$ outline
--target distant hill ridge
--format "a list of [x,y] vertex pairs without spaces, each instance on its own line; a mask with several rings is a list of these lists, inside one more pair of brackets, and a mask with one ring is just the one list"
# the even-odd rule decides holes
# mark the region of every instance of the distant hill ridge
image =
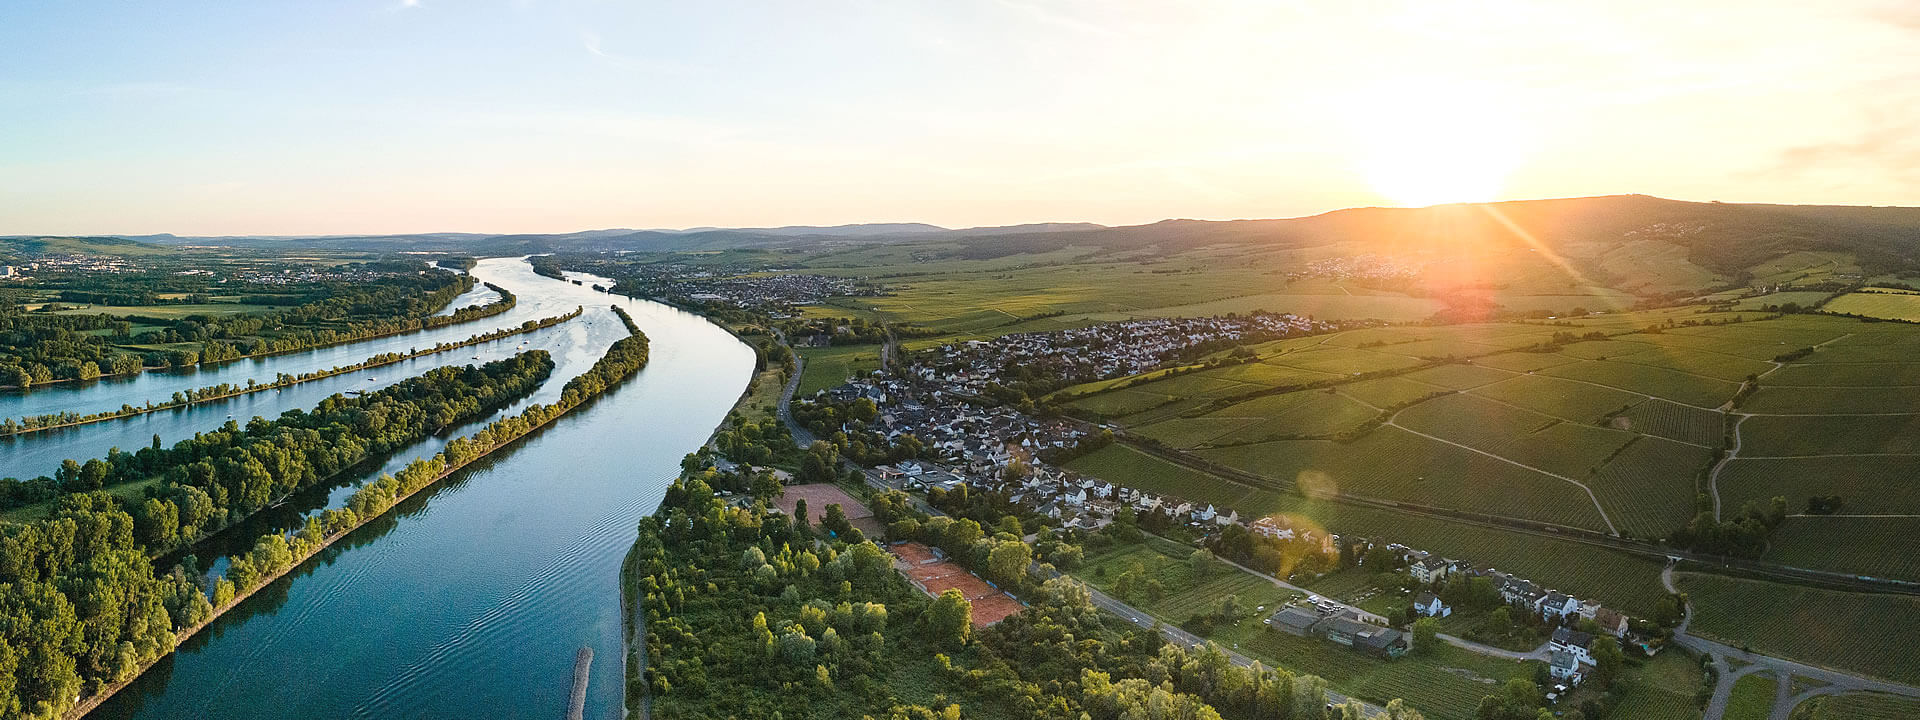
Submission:
[[[1355,208],[1287,219],[1213,220],[1172,219],[1144,225],[1109,227],[1088,223],[1045,223],[955,230],[917,222],[761,228],[611,229],[555,234],[434,233],[348,236],[211,238],[142,236],[156,243],[383,250],[402,244],[413,250],[448,250],[491,254],[591,250],[669,251],[889,242],[948,242],[940,252],[955,258],[986,258],[1046,252],[1072,246],[1112,250],[1155,248],[1171,253],[1210,245],[1256,243],[1287,247],[1361,242],[1380,251],[1474,249],[1524,246],[1560,252],[1652,239],[1684,247],[1688,261],[1731,277],[1758,263],[1793,251],[1820,250],[1852,253],[1870,270],[1920,269],[1920,208],[1712,203],[1669,200],[1640,194],[1405,208]],[[154,246],[119,238],[11,238],[0,240],[0,252],[58,252],[47,248],[91,247],[113,254],[116,241],[135,253]]]

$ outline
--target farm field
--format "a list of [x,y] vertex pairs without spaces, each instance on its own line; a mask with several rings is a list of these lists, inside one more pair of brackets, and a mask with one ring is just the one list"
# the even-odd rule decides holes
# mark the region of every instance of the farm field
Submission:
[[1837,274],[1857,275],[1861,271],[1851,254],[1825,251],[1796,251],[1753,266],[1747,269],[1753,276],[1751,283],[1771,285],[1787,283],[1815,283],[1830,280]]
[[1772,457],[1834,455],[1900,454],[1920,454],[1920,415],[1898,415],[1834,417],[1785,416],[1760,415],[1746,418],[1738,427],[1743,442],[1742,457]]
[[880,368],[879,345],[853,345],[821,348],[801,348],[795,349],[805,360],[800,381],[796,389],[795,397],[808,397],[819,391],[834,387],[844,383],[851,377],[868,373]]
[[1822,307],[1823,311],[1840,314],[1887,319],[1911,321],[1920,321],[1920,294],[1889,292],[1852,292],[1835,298]]
[[1587,482],[1622,534],[1641,538],[1661,538],[1686,525],[1696,512],[1696,479],[1714,458],[1711,450],[1651,437],[1640,437],[1626,446]]
[[1572,484],[1501,460],[1419,436],[1396,427],[1382,427],[1351,443],[1315,440],[1279,441],[1196,451],[1196,455],[1234,468],[1299,486],[1309,493],[1329,491],[1602,530],[1607,527],[1587,493]]
[[1716,447],[1722,442],[1726,429],[1726,415],[1720,411],[1702,409],[1658,399],[1645,399],[1613,418],[1609,425],[1616,428],[1702,446]]
[[1135,428],[1137,434],[1158,440],[1174,447],[1189,448],[1205,445],[1233,445],[1290,437],[1333,435],[1361,424],[1377,416],[1378,410],[1331,390],[1307,390],[1291,393],[1265,396],[1233,405],[1203,416],[1175,418]]
[[1638,668],[1630,665],[1618,682],[1626,687],[1610,716],[1635,720],[1698,720],[1704,714],[1696,700],[1696,694],[1704,682],[1704,675],[1699,666],[1685,653],[1668,651],[1646,660]]
[[1297,636],[1262,626],[1255,620],[1249,620],[1236,627],[1216,631],[1214,640],[1236,643],[1239,651],[1267,663],[1299,673],[1319,675],[1335,689],[1378,704],[1400,697],[1427,717],[1439,720],[1470,720],[1481,698],[1497,692],[1499,684],[1514,677],[1533,677],[1530,664],[1494,659],[1443,645],[1430,656],[1408,655],[1393,661],[1379,660],[1319,638]]
[[1555,366],[1539,371],[1544,375],[1582,381],[1665,399],[1684,404],[1708,408],[1718,407],[1730,399],[1739,390],[1739,383],[1642,365],[1611,361],[1590,361]]
[[[1196,574],[1187,560],[1192,548],[1148,537],[1144,542],[1122,545],[1089,559],[1074,575],[1089,582],[1102,591],[1153,614],[1171,625],[1176,625],[1195,615],[1217,612],[1225,596],[1234,595],[1247,615],[1254,615],[1257,607],[1265,606],[1269,611],[1297,593],[1279,587],[1267,580],[1219,562],[1203,574]],[[1140,579],[1157,579],[1166,593],[1156,600],[1144,590],[1136,589],[1128,594],[1119,594],[1117,586],[1120,577],[1137,566],[1142,572]]]
[[[1592,598],[1634,615],[1649,615],[1664,595],[1659,582],[1660,563],[1548,537],[1473,526],[1445,520],[1312,500],[1264,489],[1250,488],[1210,474],[1187,470],[1122,446],[1112,446],[1074,461],[1069,468],[1124,485],[1134,477],[1141,489],[1239,511],[1242,516],[1286,515],[1299,527],[1316,527],[1339,533],[1390,540],[1483,566],[1502,569],[1585,598]],[[1152,483],[1178,473],[1179,481]]]
[[1339,386],[1340,393],[1377,407],[1387,407],[1419,400],[1435,393],[1448,391],[1448,388],[1419,382],[1402,376],[1389,376]]
[[1105,480],[1112,483],[1159,495],[1170,495],[1198,504],[1213,504],[1220,507],[1245,508],[1254,489],[1231,483],[1219,477],[1173,464],[1124,445],[1114,444],[1073,460],[1065,465],[1068,469]]
[[1284,515],[1307,527],[1320,527],[1340,534],[1394,541],[1479,566],[1497,568],[1583,598],[1592,598],[1628,613],[1642,616],[1651,614],[1664,594],[1659,578],[1661,563],[1554,538],[1463,524],[1459,522],[1269,493],[1252,498],[1259,504],[1241,512],[1243,516]]
[[1816,307],[1834,293],[1822,291],[1784,291],[1740,299],[1735,305],[1734,310],[1758,311],[1768,306],[1780,306],[1788,304],[1796,304],[1804,308]]
[[199,304],[178,304],[143,306],[88,305],[54,311],[54,314],[104,314],[120,316],[144,316],[171,320],[196,315],[260,314],[283,309],[275,306],[232,303],[203,303]]
[[1881,456],[1877,457],[1817,457],[1762,459],[1735,458],[1719,474],[1717,485],[1723,502],[1735,507],[1749,500],[1764,500],[1779,496],[1788,498],[1790,512],[1804,512],[1804,500],[1813,495],[1840,495],[1844,504],[1839,512],[1847,514],[1920,514],[1920,464],[1910,457]]
[[1796,720],[1909,720],[1920,717],[1920,699],[1876,693],[1848,693],[1848,694],[1814,697],[1795,709]]
[[1920,558],[1911,550],[1911,540],[1920,530],[1920,517],[1835,517],[1808,516],[1788,518],[1773,534],[1764,559],[1788,565],[1882,578],[1920,582]]
[[1689,593],[1693,610],[1692,631],[1737,646],[1751,647],[1754,651],[1907,684],[1920,683],[1920,659],[1909,643],[1865,641],[1872,637],[1884,637],[1890,629],[1920,627],[1920,597],[1849,593],[1714,576],[1684,573],[1677,580],[1680,590]]
[[1469,394],[1454,394],[1421,403],[1400,412],[1393,422],[1401,427],[1489,453],[1526,466],[1581,480],[1599,467],[1618,450],[1635,437],[1631,434],[1590,425],[1580,425]]
[[1643,398],[1634,394],[1542,375],[1519,375],[1473,389],[1472,394],[1577,423],[1594,424],[1608,414],[1639,403]]

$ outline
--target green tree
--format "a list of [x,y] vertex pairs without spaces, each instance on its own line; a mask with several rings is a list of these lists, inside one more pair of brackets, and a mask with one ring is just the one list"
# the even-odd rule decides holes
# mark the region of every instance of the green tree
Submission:
[[1418,654],[1427,655],[1433,654],[1439,650],[1439,642],[1438,634],[1439,624],[1437,619],[1430,617],[1423,617],[1413,623],[1412,629],[1413,637],[1413,651]]
[[972,633],[971,604],[958,589],[948,589],[930,603],[924,615],[930,639],[938,645],[956,649],[968,643]]

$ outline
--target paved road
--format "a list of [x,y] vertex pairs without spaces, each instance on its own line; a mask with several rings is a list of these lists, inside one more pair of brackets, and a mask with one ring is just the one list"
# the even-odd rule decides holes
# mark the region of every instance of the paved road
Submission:
[[[1703,720],[1722,720],[1733,686],[1739,677],[1755,673],[1770,673],[1777,681],[1776,702],[1769,720],[1784,720],[1798,703],[1814,696],[1850,692],[1877,692],[1920,698],[1920,687],[1911,686],[1865,678],[1843,672],[1751,652],[1716,641],[1688,634],[1692,611],[1690,605],[1674,633],[1674,641],[1682,646],[1711,658],[1718,672],[1718,681]],[[1827,685],[1793,695],[1791,679],[1796,676],[1823,682]],[[1672,563],[1662,571],[1662,581],[1668,592],[1678,593]],[[1735,671],[1728,660],[1738,660],[1748,664]]]
[[[1151,629],[1157,624],[1152,615],[1113,598],[1086,583],[1082,583],[1089,593],[1094,605],[1140,628]],[[1176,626],[1161,624],[1158,630],[1170,641],[1190,649],[1201,647],[1209,642]],[[1382,707],[1354,699],[1329,689],[1326,695],[1329,702],[1343,704],[1352,701],[1361,703],[1369,716],[1385,714]],[[1228,648],[1219,648],[1236,666],[1245,667],[1253,665],[1255,660]],[[1054,577],[1062,575],[1055,571]]]
[[[1542,643],[1539,647],[1527,652],[1516,652],[1479,643],[1447,634],[1438,634],[1437,637],[1448,644],[1474,653],[1502,659],[1518,661],[1547,661],[1549,652],[1549,643]],[[1277,586],[1312,596],[1320,596],[1315,592],[1245,566],[1224,557],[1220,560],[1247,573],[1267,580]],[[1357,607],[1334,601],[1336,605],[1359,614],[1363,618],[1382,625],[1391,625],[1387,618],[1361,609]]]

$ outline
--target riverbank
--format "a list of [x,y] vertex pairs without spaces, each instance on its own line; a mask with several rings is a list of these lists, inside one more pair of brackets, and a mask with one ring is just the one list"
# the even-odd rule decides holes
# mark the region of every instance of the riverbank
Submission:
[[[503,314],[516,307],[517,299],[511,292],[491,283],[481,283],[501,295],[501,300],[473,308],[463,308],[451,315],[429,315],[416,318],[413,327],[331,340],[306,346],[234,356],[212,361],[198,361],[183,366],[143,366],[140,370],[123,373],[104,373],[91,378],[60,379],[38,382],[26,387],[18,385],[0,385],[0,391],[22,392],[48,386],[85,381],[130,377],[148,372],[219,366],[242,360],[272,357],[391,337],[408,333],[439,329]],[[442,309],[467,290],[462,290],[440,307]],[[445,319],[445,322],[427,322],[434,319]],[[466,309],[475,311],[461,315]]]
[[239,397],[269,390],[276,390],[359,371],[377,368],[531,332],[563,323],[580,316],[585,308],[577,307],[573,312],[472,336],[462,341],[439,344],[427,349],[408,353],[389,353],[373,357],[359,363],[296,376],[288,376],[270,383],[239,386],[227,393],[199,397],[197,393],[222,387],[214,386],[184,392],[185,399],[106,413],[98,413],[58,424],[24,427],[25,423],[45,416],[22,418],[17,421],[9,419],[0,424],[0,439],[135,417],[157,411],[182,408]]
[[[341,540],[374,521],[412,497],[471,465],[517,442],[574,411],[645,367],[646,337],[622,309],[614,308],[631,333],[628,338],[616,342],[594,366],[568,382],[565,396],[573,398],[545,406],[532,405],[518,415],[498,420],[464,438],[457,438],[438,454],[412,462],[397,475],[415,478],[413,483],[400,483],[388,474],[356,491],[349,504],[369,509],[365,513],[346,509],[325,511],[318,516],[324,522],[345,518],[351,520],[310,547],[298,547],[283,567],[262,568],[257,581],[244,588],[235,587],[232,600],[214,607],[208,618],[193,626],[176,631],[174,645],[153,660],[140,666],[129,678],[107,686],[60,715],[65,720],[76,720],[102,705],[164,659],[176,653],[180,646],[232,609]],[[640,361],[630,367],[617,367],[623,361],[615,356],[622,353],[620,343],[638,339]],[[428,467],[440,463],[439,471],[422,479],[413,471]],[[286,537],[286,532],[262,536],[262,541]],[[590,393],[574,391],[597,384],[601,385]],[[607,383],[611,372],[620,374]],[[536,421],[523,423],[530,415]]]

